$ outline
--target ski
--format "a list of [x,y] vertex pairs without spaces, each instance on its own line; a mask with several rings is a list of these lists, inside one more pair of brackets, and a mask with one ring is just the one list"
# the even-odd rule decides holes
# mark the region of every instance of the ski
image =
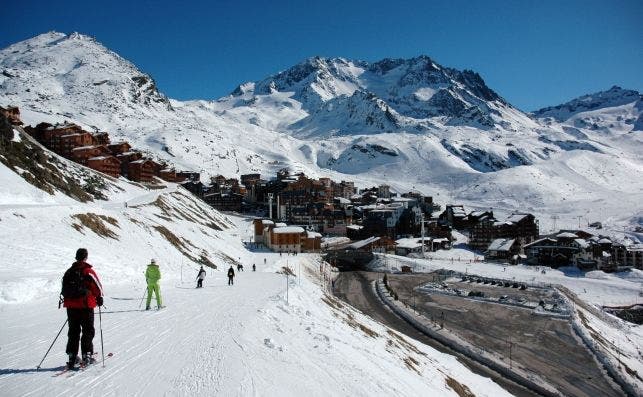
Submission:
[[[100,360],[96,360],[95,362],[88,365],[83,365],[82,363],[79,367],[72,370],[70,372],[66,377],[69,378],[74,376],[78,374],[79,373],[83,372],[89,368],[98,364],[100,364]],[[110,352],[105,355],[105,360],[106,360],[111,357],[113,357],[113,353]],[[94,356],[98,356],[98,353],[94,353]]]
[[[64,375],[68,378],[73,376],[83,371],[92,366],[100,363],[100,360],[97,359],[99,353],[94,353],[96,361],[92,364],[86,365],[81,364],[78,366],[70,369],[66,366],[59,372],[55,373],[52,377],[59,377]],[[111,352],[105,356],[105,361],[109,358],[113,357],[113,353]]]

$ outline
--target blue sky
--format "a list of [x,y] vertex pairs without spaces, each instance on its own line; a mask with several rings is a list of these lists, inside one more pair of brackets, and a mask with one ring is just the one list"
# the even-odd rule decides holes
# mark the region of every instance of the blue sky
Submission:
[[643,92],[643,0],[583,1],[518,0],[512,1],[347,1],[184,1],[42,1],[20,0],[5,3],[0,18],[0,48],[53,29],[67,33],[78,31],[92,36],[154,77],[161,91],[175,99],[214,99],[227,94],[242,82],[260,79],[291,66],[305,58],[316,55],[373,61],[388,57],[408,58],[422,54],[428,55],[442,65],[479,72],[490,87],[520,109],[529,110],[560,103],[580,95],[610,88],[613,84]]

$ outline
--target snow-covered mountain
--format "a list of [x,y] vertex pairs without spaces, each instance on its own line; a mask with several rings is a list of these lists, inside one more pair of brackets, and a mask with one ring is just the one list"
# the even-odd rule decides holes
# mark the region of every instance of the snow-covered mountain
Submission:
[[541,109],[532,114],[547,123],[553,121],[564,122],[575,127],[608,133],[612,131],[643,131],[643,95],[636,91],[623,89],[617,86],[613,86],[609,90],[582,96],[560,105]]
[[[229,176],[258,171],[267,176],[286,166],[314,177],[325,175],[356,181],[359,186],[388,182],[397,190],[416,189],[435,196],[438,201],[459,201],[478,207],[505,210],[526,209],[542,215],[569,214],[570,219],[600,211],[602,217],[630,218],[642,212],[643,181],[642,146],[640,131],[642,108],[639,92],[614,89],[530,114],[520,111],[486,85],[478,73],[443,67],[425,55],[410,59],[386,59],[373,63],[337,58],[312,57],[284,71],[255,82],[242,83],[228,95],[215,101],[175,101],[158,92],[152,78],[86,35],[50,32],[0,50],[0,105],[19,105],[26,123],[73,121],[90,128],[102,129],[182,168],[194,169],[208,175],[222,173]],[[616,205],[612,199],[617,193],[621,199]]]

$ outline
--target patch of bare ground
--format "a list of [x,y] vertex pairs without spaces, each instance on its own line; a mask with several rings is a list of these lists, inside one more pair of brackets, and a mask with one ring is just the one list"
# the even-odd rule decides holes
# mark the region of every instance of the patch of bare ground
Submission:
[[211,261],[208,257],[206,252],[204,250],[201,254],[201,255],[198,260],[199,263],[206,266],[213,268],[213,269],[217,269],[217,265]]
[[160,234],[171,244],[181,252],[185,255],[187,255],[187,248],[182,240],[165,227],[160,225],[152,227]]
[[412,357],[408,356],[403,359],[403,361],[407,367],[411,370],[415,371],[418,375],[421,375],[421,373],[417,367],[419,366],[419,362]]
[[23,138],[19,141],[10,140],[14,135],[13,129],[4,116],[0,116],[0,130],[6,133],[0,136],[0,162],[22,177],[25,181],[42,190],[52,195],[58,191],[80,202],[88,202],[97,199],[103,200],[107,199],[103,192],[106,188],[106,181],[100,176],[87,170],[72,168],[67,164],[43,149],[40,145],[34,142],[28,135],[18,132]]
[[467,386],[460,383],[451,377],[446,375],[446,379],[445,379],[447,386],[455,392],[461,397],[476,397]]
[[134,218],[131,218],[130,216],[129,221],[139,226],[144,226],[146,225],[142,222]]
[[161,213],[166,217],[171,218],[172,214],[170,213],[171,208],[162,197],[163,196],[158,196],[155,201],[150,204],[157,207],[161,210]]
[[99,215],[100,218],[104,221],[116,227],[120,228],[117,219],[104,215]]
[[294,271],[289,267],[283,266],[280,270],[275,273],[288,275],[294,277],[295,275]]
[[91,230],[96,234],[102,237],[113,238],[111,239],[119,240],[117,234],[115,233],[105,225],[104,220],[109,223],[118,227],[118,223],[116,219],[91,213],[84,214],[76,214],[71,216],[80,222],[80,224],[74,223],[72,225],[76,230],[82,233],[83,228],[87,228]]
[[394,339],[402,346],[408,350],[411,351],[416,354],[426,356],[426,353],[420,351],[417,347],[405,340],[402,336],[391,330],[388,330],[387,332],[389,336],[390,336]]
[[184,238],[180,238],[178,237],[165,227],[160,225],[152,227],[158,232],[184,256],[193,261],[216,268],[216,265],[209,260],[204,250],[198,258],[193,256],[189,253],[190,249],[189,246],[197,250],[197,247],[188,240]]
[[[588,331],[593,339],[599,344],[604,347],[605,351],[611,352],[615,349],[619,349],[614,344],[606,340],[598,333],[591,327],[587,319],[582,311],[576,311],[583,325]],[[643,381],[643,378],[639,375],[637,371],[633,370],[625,364],[613,353],[611,354],[623,367],[627,373],[631,376]]]
[[222,252],[217,252],[216,255],[217,256],[223,260],[221,261],[223,261],[232,265],[240,264],[239,263],[239,261],[226,254]]
[[340,301],[334,298],[327,295],[326,295],[321,298],[322,301],[331,307],[338,310],[342,310],[344,306],[342,304]]
[[[160,195],[151,205],[158,207],[161,211],[161,215],[155,215],[158,217],[167,221],[171,221],[178,216],[188,221],[200,224],[217,231],[224,230],[221,226],[217,224],[217,220],[212,217],[204,210],[193,210],[191,206],[188,206],[188,211],[193,213],[189,214],[185,211],[172,206]],[[170,193],[175,196],[184,196],[183,194],[177,193]]]
[[370,337],[375,338],[379,337],[379,334],[363,324],[356,320],[351,313],[346,313],[346,317],[344,319],[345,322],[350,326],[355,329],[359,329],[361,331],[366,335]]

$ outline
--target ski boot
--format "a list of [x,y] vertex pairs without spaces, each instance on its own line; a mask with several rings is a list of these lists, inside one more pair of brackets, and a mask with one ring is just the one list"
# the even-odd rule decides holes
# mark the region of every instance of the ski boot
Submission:
[[69,361],[65,364],[67,365],[67,369],[71,370],[74,369],[75,365],[80,363],[80,359],[77,355],[73,354],[69,354]]
[[83,367],[93,364],[97,363],[96,362],[95,358],[93,357],[93,353],[88,352],[83,354],[82,365]]

